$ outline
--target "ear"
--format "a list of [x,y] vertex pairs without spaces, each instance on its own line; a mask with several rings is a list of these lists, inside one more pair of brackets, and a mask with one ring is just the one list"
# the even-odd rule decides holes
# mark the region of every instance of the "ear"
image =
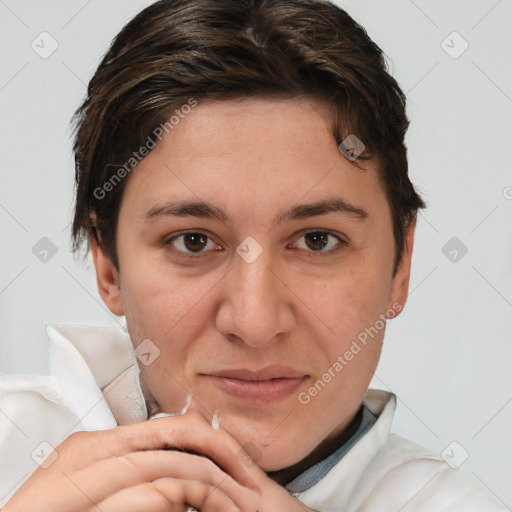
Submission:
[[112,313],[119,316],[124,314],[121,298],[120,283],[119,273],[109,258],[104,254],[95,237],[90,235],[89,240],[90,248],[96,271],[97,284],[99,293],[102,299]]
[[[405,236],[403,253],[399,265],[393,278],[392,292],[390,302],[390,307],[399,314],[404,307],[407,300],[409,287],[411,263],[416,222],[413,219],[406,228],[406,236]],[[398,303],[401,307],[399,308],[395,307]]]

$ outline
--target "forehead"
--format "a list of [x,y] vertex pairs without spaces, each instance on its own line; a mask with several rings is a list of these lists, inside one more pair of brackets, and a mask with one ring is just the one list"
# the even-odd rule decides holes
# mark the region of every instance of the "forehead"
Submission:
[[227,205],[236,206],[240,209],[232,214],[244,217],[256,211],[274,216],[284,204],[294,204],[305,198],[310,202],[335,195],[354,205],[365,204],[371,213],[388,208],[375,163],[371,159],[358,166],[346,159],[336,145],[332,130],[328,107],[318,102],[306,99],[244,99],[235,101],[212,101],[199,104],[179,120],[156,147],[132,172],[125,191],[131,210],[139,214],[160,203],[184,197]]

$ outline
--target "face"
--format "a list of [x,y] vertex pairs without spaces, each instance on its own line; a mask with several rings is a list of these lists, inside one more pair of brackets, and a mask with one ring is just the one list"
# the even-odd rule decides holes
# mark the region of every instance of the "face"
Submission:
[[154,411],[180,412],[190,392],[195,407],[209,420],[216,410],[221,427],[243,444],[253,443],[262,469],[272,471],[295,464],[315,449],[320,443],[345,429],[357,412],[380,356],[386,316],[397,316],[406,300],[413,229],[409,233],[406,252],[397,273],[393,274],[395,244],[390,210],[374,160],[367,160],[359,168],[345,158],[334,142],[327,108],[311,100],[247,99],[238,101],[201,103],[176,125],[130,174],[120,209],[117,236],[119,274],[95,245],[93,249],[100,293],[113,313],[126,315],[127,327],[135,347],[148,339],[151,364],[140,364],[142,385]]

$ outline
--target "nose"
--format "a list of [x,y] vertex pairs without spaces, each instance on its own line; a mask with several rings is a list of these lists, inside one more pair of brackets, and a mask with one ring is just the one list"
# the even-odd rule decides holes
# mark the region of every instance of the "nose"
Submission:
[[255,261],[249,262],[237,255],[234,256],[233,267],[223,280],[222,299],[220,306],[217,312],[216,323],[217,329],[228,338],[255,348],[262,348],[278,341],[286,333],[290,332],[296,323],[293,305],[293,294],[286,285],[286,280],[269,254],[265,250]]

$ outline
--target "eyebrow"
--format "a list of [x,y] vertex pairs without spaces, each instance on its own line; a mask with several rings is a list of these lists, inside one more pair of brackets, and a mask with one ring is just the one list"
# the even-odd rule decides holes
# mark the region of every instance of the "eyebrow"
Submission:
[[[307,204],[299,204],[284,212],[279,213],[274,220],[274,226],[284,221],[288,221],[306,219],[335,212],[341,213],[359,220],[363,220],[368,217],[368,213],[363,209],[342,198],[335,197]],[[158,204],[152,207],[143,214],[142,219],[145,220],[153,219],[162,216],[176,216],[181,217],[190,216],[201,218],[215,219],[223,223],[230,223],[231,217],[222,209],[214,205],[201,201],[170,201],[163,204]]]

